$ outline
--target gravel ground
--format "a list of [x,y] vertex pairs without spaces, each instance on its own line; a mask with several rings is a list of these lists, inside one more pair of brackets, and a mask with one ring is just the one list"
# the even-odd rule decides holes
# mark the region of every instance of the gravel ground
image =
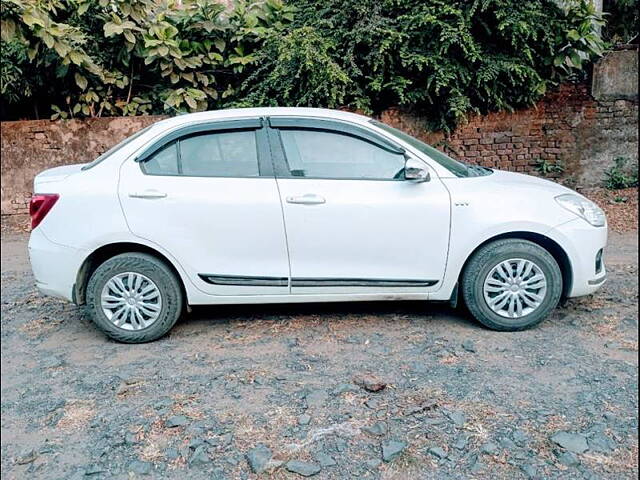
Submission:
[[90,323],[84,309],[37,294],[26,257],[26,235],[6,233],[2,238],[2,381],[2,478],[81,479],[148,477],[204,479],[301,478],[304,474],[326,479],[535,478],[638,478],[638,429],[638,254],[637,233],[613,234],[606,257],[611,279],[596,296],[570,302],[535,330],[516,333],[494,333],[479,326],[462,311],[436,305],[411,302],[321,305],[251,306],[197,309],[164,339],[145,345],[120,345],[106,339]]

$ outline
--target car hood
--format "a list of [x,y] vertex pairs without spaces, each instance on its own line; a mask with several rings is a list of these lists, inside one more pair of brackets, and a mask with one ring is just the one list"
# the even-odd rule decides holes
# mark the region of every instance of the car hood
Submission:
[[568,193],[577,194],[573,190],[554,182],[537,177],[523,174],[498,170],[494,170],[493,174],[483,177],[490,183],[498,189],[502,188],[507,191],[514,190],[524,193],[529,193],[534,190],[540,193],[545,192],[555,196]]
[[577,218],[575,214],[559,205],[555,198],[564,194],[580,195],[559,184],[537,177],[517,173],[495,170],[491,174],[483,176],[452,179],[442,179],[450,193],[453,208],[452,215],[456,218],[461,218],[467,223],[476,221],[480,223],[476,228],[484,228],[490,225],[505,225],[512,229],[536,229],[541,232]]

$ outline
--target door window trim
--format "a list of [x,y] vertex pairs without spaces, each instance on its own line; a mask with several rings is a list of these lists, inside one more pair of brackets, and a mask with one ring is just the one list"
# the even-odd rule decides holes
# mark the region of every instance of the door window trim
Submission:
[[373,144],[386,151],[397,154],[406,154],[405,149],[383,137],[365,128],[353,124],[330,119],[295,117],[269,117],[269,126],[276,129],[311,130],[329,131],[352,136]]
[[302,180],[340,180],[363,181],[400,182],[407,181],[403,178],[394,179],[374,178],[337,177],[298,176],[292,175],[288,164],[280,130],[302,130],[319,131],[350,136],[371,144],[388,152],[406,156],[406,150],[382,136],[363,127],[353,124],[331,119],[304,117],[268,117],[268,123],[267,134],[271,150],[274,171],[277,178],[282,178]]
[[[184,126],[170,132],[146,147],[134,157],[134,161],[139,164],[144,175],[155,176],[193,178],[242,178],[251,179],[274,178],[274,171],[264,117],[244,119],[207,122]],[[187,174],[182,173],[181,154],[179,146],[180,140],[194,136],[210,133],[242,132],[240,131],[254,131],[256,136],[256,151],[258,166],[258,176],[199,175]],[[144,167],[145,162],[162,149],[172,143],[176,143],[176,154],[178,158],[178,174],[150,173]]]

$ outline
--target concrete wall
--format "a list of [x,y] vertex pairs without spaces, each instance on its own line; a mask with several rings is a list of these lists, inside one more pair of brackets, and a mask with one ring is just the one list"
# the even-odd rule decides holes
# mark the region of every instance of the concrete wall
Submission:
[[601,59],[595,64],[592,83],[592,94],[595,99],[601,101],[607,101],[620,99],[633,100],[638,100],[638,52],[637,45],[630,45],[628,49],[622,49],[611,52]]
[[47,120],[4,122],[0,123],[1,143],[1,214],[22,214],[28,212],[28,205],[31,194],[34,176],[42,170],[62,165],[88,162],[130,135],[163,117],[144,116],[140,117],[103,118],[80,120],[51,121]]

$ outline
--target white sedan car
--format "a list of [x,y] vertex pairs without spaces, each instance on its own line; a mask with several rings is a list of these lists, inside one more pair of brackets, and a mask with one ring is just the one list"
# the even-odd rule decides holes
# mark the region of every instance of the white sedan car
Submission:
[[296,108],[233,109],[192,114],[160,121],[130,137],[89,164],[52,168],[36,176],[31,206],[32,230],[29,246],[31,264],[40,291],[87,306],[96,325],[112,339],[133,343],[155,340],[167,332],[190,305],[388,300],[427,300],[456,302],[461,295],[471,313],[484,325],[495,330],[521,330],[542,322],[563,298],[591,294],[604,283],[606,275],[602,257],[607,238],[606,219],[601,209],[586,198],[560,185],[534,177],[463,164],[403,132],[364,116],[331,110]]

